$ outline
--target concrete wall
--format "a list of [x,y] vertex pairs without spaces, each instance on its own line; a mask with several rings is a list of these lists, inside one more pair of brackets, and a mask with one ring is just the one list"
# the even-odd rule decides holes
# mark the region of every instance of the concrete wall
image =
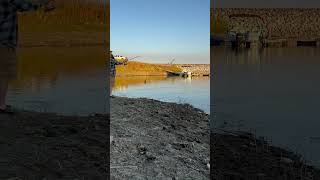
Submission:
[[235,18],[230,22],[229,15],[234,14],[251,14],[258,15],[264,19],[264,24],[268,30],[268,35],[269,39],[283,38],[290,39],[297,39],[312,40],[320,38],[320,8],[308,9],[279,9],[281,8],[273,9],[257,9],[233,8],[227,9],[217,9],[211,10],[212,18],[219,18],[229,23],[235,23],[235,21],[240,21],[236,23],[261,24],[261,20],[253,18],[247,18],[249,19],[241,18],[235,20]]
[[184,70],[182,71],[192,72],[193,74],[204,75],[210,75],[210,64],[178,64],[176,65]]

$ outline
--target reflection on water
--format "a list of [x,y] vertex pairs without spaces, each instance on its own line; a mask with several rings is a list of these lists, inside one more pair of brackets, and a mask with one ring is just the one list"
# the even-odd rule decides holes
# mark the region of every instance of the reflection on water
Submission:
[[215,104],[216,119],[212,123],[215,128],[234,130],[242,130],[255,132],[259,135],[271,137],[274,144],[286,147],[304,154],[308,161],[315,165],[320,166],[320,142],[314,140],[320,138],[320,116],[319,112],[320,102],[320,85],[317,80],[320,75],[320,49],[314,48],[273,48],[261,49],[241,50],[235,51],[230,49],[220,48],[212,48],[213,60],[215,65],[216,77],[214,82]]
[[211,112],[210,111],[210,97],[210,78],[188,78],[170,77],[170,78],[162,76],[132,76],[130,77],[116,77],[115,82],[113,89],[113,94],[118,96],[133,97],[143,97],[155,99],[168,102],[184,103],[188,103],[198,108],[203,110],[207,113]]
[[58,48],[42,47],[40,48],[24,48],[18,49],[18,77],[10,83],[8,99],[10,104],[12,104],[16,107],[31,110],[51,112],[56,112],[60,114],[73,115],[85,115],[93,113],[101,113],[105,112],[106,67],[106,63],[104,57],[104,48],[100,47],[88,47]]

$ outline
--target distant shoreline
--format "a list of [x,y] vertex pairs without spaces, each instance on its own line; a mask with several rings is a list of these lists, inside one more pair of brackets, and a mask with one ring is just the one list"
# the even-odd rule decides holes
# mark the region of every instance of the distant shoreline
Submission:
[[176,73],[185,72],[191,72],[195,74],[193,75],[200,76],[210,75],[210,64],[161,64],[145,63],[134,61],[130,61],[128,64],[124,65],[118,65],[117,68],[117,76],[167,76],[169,71],[170,72],[178,72]]

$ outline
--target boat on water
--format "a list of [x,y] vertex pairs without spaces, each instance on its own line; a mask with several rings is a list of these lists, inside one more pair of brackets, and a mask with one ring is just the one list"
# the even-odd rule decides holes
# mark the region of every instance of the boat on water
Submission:
[[192,75],[192,73],[190,72],[180,72],[166,71],[167,72],[167,76],[170,76],[168,77],[173,76],[184,77],[185,78],[193,76]]

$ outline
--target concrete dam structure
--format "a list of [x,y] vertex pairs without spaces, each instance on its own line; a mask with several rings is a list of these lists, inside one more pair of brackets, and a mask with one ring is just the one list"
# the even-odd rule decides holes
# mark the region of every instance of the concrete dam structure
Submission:
[[191,72],[193,76],[210,76],[210,64],[176,64],[176,66],[180,68],[185,72]]
[[246,31],[254,32],[253,28],[260,27],[260,31],[255,32],[261,32],[263,40],[260,40],[267,46],[320,46],[320,8],[305,9],[295,9],[267,8],[263,9],[255,8],[217,8],[215,9],[211,9],[211,18],[218,19],[228,24],[228,31],[235,27],[240,27]]

